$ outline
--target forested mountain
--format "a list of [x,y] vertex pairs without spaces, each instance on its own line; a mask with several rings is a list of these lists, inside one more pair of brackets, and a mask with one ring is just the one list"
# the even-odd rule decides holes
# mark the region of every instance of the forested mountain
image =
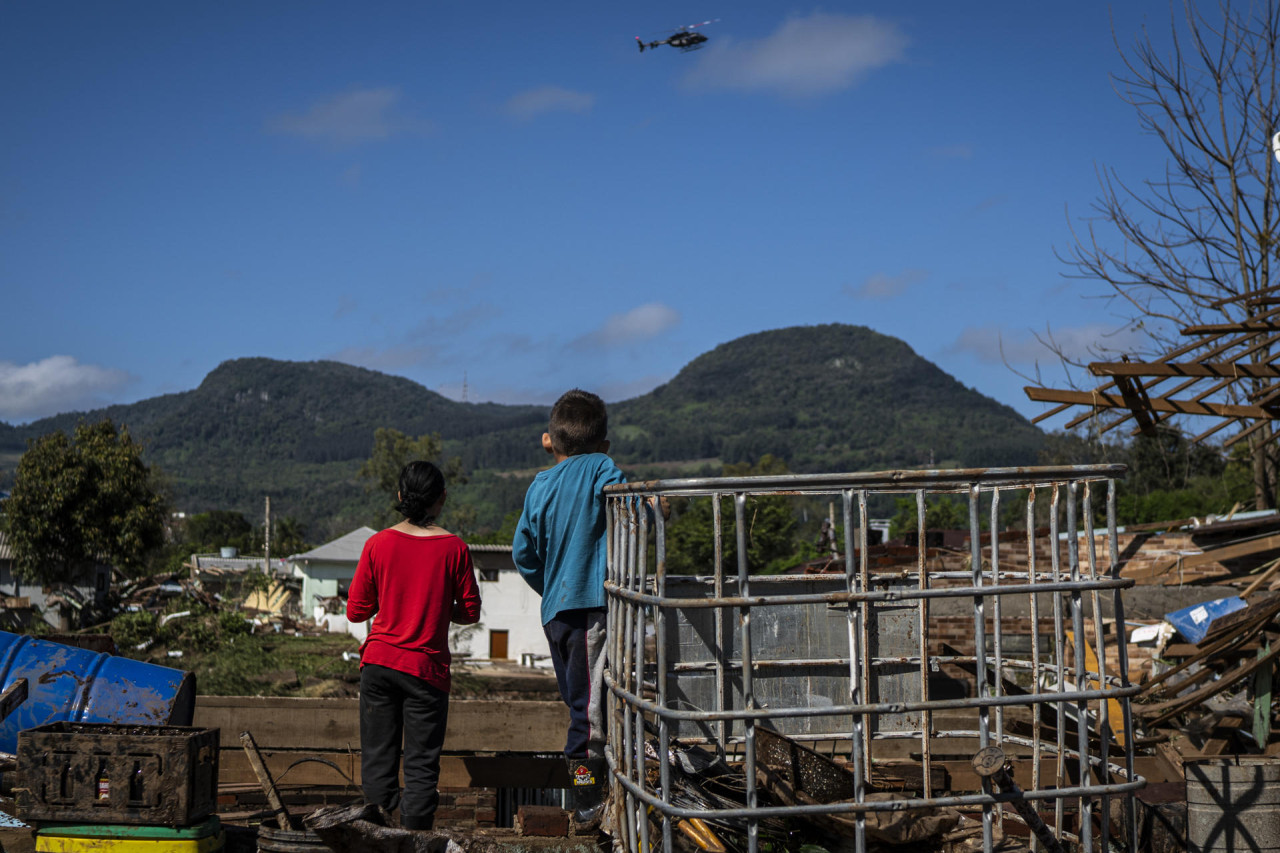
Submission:
[[[619,462],[632,466],[706,459],[708,463],[753,461],[767,453],[784,459],[794,471],[839,471],[927,465],[952,466],[1033,464],[1044,435],[1014,411],[964,386],[898,340],[863,327],[828,325],[761,332],[722,345],[690,362],[672,381],[641,397],[611,405],[611,435]],[[196,389],[86,413],[65,414],[17,427],[0,424],[0,458],[15,459],[29,438],[107,416],[145,443],[148,460],[167,476],[175,507],[188,511],[234,508],[256,518],[264,495],[272,496],[273,512],[302,519],[317,539],[366,523],[370,499],[354,476],[372,447],[374,429],[387,426],[412,435],[440,433],[448,455],[459,455],[470,472],[528,470],[547,464],[538,439],[546,424],[547,407],[456,403],[409,380],[335,362],[288,362],[248,357],[220,364]],[[482,522],[518,507],[521,488],[482,472],[472,484],[505,482],[485,504]],[[6,467],[1,485],[12,480],[12,465]]]
[[1044,435],[1015,411],[965,386],[916,353],[904,342],[859,326],[833,324],[813,327],[794,327],[749,335],[719,346],[691,362],[670,382],[641,397],[614,405],[611,412],[616,454],[639,462],[716,456],[725,462],[753,462],[768,453],[786,460],[793,471],[846,471],[929,465],[959,467],[1033,464]]

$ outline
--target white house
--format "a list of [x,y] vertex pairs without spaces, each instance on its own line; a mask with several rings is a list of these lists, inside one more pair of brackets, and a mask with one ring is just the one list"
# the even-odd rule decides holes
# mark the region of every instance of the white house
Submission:
[[478,578],[482,600],[481,619],[478,629],[469,636],[469,648],[463,649],[474,659],[511,660],[523,663],[549,666],[547,642],[541,626],[540,611],[541,599],[520,576],[513,563],[511,545],[471,545],[470,549]]

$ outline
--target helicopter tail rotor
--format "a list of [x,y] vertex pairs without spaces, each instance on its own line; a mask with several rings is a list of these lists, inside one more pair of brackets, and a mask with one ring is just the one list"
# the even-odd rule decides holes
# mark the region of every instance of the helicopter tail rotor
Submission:
[[637,35],[636,39],[639,49],[642,54],[645,49],[645,45],[643,41]]

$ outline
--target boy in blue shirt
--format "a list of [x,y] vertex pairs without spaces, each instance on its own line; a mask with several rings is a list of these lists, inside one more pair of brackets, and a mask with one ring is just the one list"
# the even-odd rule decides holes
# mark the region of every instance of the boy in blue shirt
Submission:
[[607,766],[604,756],[604,681],[606,617],[605,575],[607,550],[605,501],[602,491],[606,485],[625,482],[625,477],[608,455],[606,404],[597,395],[574,388],[561,396],[552,409],[548,431],[542,435],[542,447],[555,457],[555,466],[538,474],[529,488],[513,542],[513,559],[524,580],[542,597],[541,614],[560,693],[570,712],[570,724],[564,751],[569,769],[575,821],[586,823],[598,816],[607,792]]

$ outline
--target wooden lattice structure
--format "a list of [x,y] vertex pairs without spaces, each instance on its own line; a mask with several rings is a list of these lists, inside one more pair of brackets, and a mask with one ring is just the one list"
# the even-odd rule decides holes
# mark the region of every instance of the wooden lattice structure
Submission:
[[[1154,435],[1160,423],[1180,414],[1214,419],[1214,424],[1190,440],[1197,443],[1235,424],[1239,429],[1223,441],[1225,448],[1250,437],[1265,443],[1280,437],[1280,432],[1263,428],[1280,417],[1280,347],[1273,353],[1273,345],[1280,343],[1280,286],[1263,292],[1219,301],[1210,307],[1222,308],[1233,302],[1244,303],[1250,318],[1239,322],[1193,325],[1180,329],[1182,335],[1194,339],[1151,363],[1128,360],[1089,363],[1089,373],[1106,380],[1091,390],[1058,389],[1030,386],[1024,388],[1030,400],[1060,404],[1032,419],[1034,424],[1078,405],[1088,409],[1065,424],[1068,430],[1098,416],[1102,433],[1133,421],[1133,434]],[[1105,420],[1108,411],[1116,415]]]

